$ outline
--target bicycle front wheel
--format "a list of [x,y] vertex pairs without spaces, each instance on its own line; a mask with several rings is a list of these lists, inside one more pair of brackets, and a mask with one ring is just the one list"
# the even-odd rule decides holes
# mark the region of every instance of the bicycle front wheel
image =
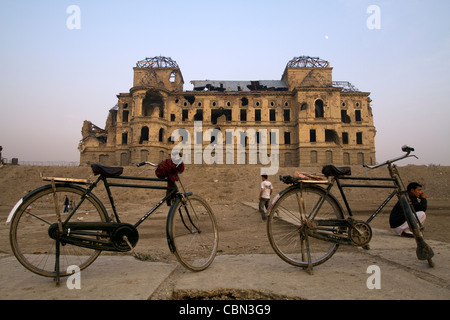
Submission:
[[[271,208],[268,218],[267,227],[267,232],[270,243],[276,254],[283,260],[292,265],[301,267],[308,268],[308,254],[310,254],[312,267],[325,262],[335,253],[339,245],[335,243],[315,238],[312,235],[308,236],[307,243],[302,230],[304,221],[301,217],[300,204],[300,199],[303,198],[306,218],[312,223],[316,219],[343,219],[343,213],[341,208],[335,199],[329,195],[325,196],[326,192],[321,188],[313,185],[305,185],[301,186],[293,186],[281,192],[280,196],[275,201]],[[335,232],[339,233],[337,226]]]
[[218,230],[217,223],[212,210],[206,201],[197,196],[191,195],[179,199],[175,202],[170,211],[167,222],[167,234],[170,250],[176,257],[183,266],[192,271],[201,271],[207,268],[211,264],[215,257],[218,245]]
[[[29,270],[42,276],[51,277],[56,277],[55,265],[56,259],[56,241],[49,236],[49,228],[52,224],[57,223],[57,209],[63,222],[74,209],[79,206],[70,221],[97,222],[108,222],[106,211],[97,198],[92,195],[88,197],[79,205],[84,189],[78,186],[62,185],[57,184],[55,193],[51,185],[44,186],[33,191],[24,198],[23,202],[17,209],[11,222],[10,233],[10,240],[12,251],[20,263]],[[59,247],[59,264],[60,276],[68,276],[67,270],[69,266],[78,266],[81,270],[87,267],[98,257],[101,252],[62,243]]]

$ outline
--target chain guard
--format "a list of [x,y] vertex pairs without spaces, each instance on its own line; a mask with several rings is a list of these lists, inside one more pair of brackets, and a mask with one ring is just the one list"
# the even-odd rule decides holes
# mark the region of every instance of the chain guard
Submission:
[[127,251],[131,250],[127,242],[124,237],[126,236],[130,245],[134,248],[138,241],[139,237],[137,229],[131,225],[124,224],[113,231],[111,235],[111,241],[116,248],[120,251]]
[[[137,229],[132,225],[124,223],[104,222],[74,222],[65,224],[63,233],[59,232],[57,223],[50,226],[48,231],[49,235],[52,239],[59,240],[63,245],[68,244],[93,249],[95,250],[123,252],[130,251],[137,244],[139,237]],[[124,237],[125,235],[132,247],[130,247]]]

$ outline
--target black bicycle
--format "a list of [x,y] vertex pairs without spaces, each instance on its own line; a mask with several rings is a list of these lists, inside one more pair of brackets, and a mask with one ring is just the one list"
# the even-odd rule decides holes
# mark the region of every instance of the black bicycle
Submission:
[[[54,277],[59,283],[59,277],[68,275],[67,268],[72,265],[76,265],[82,270],[92,264],[102,251],[123,252],[132,251],[139,239],[138,226],[167,201],[170,206],[166,224],[166,232],[169,248],[183,266],[192,271],[200,271],[206,269],[212,262],[216,254],[218,245],[218,226],[212,210],[205,200],[184,190],[176,171],[165,179],[144,177],[122,176],[123,168],[92,164],[92,170],[98,177],[95,181],[66,178],[42,178],[52,183],[30,192],[20,200],[12,210],[7,221],[11,222],[10,233],[10,241],[13,253],[23,266],[34,273],[48,277]],[[139,219],[134,225],[122,222],[119,218],[110,187],[142,188],[166,190],[166,196]],[[113,212],[109,216],[103,203],[94,195],[93,191],[101,181],[103,182]],[[138,166],[147,165],[158,166],[150,162],[141,162]],[[176,181],[179,181],[184,193],[179,192]],[[135,182],[121,183],[121,179]]]
[[[324,166],[322,172],[324,176],[312,176],[304,175],[300,177],[285,176],[280,178],[284,183],[293,184],[279,193],[272,202],[269,211],[267,226],[267,234],[272,247],[278,256],[289,264],[305,268],[312,273],[312,267],[323,263],[330,259],[337,250],[340,244],[361,246],[367,248],[372,236],[372,230],[369,224],[382,210],[393,197],[397,195],[409,226],[414,235],[417,245],[416,253],[419,260],[427,260],[430,266],[434,266],[432,259],[434,252],[424,241],[422,232],[423,228],[415,212],[394,162],[410,157],[418,157],[409,154],[415,149],[404,145],[401,150],[407,153],[401,156],[373,166],[363,165],[369,169],[375,169],[380,167],[387,166],[391,178],[350,177],[351,173],[351,167],[337,167],[330,165]],[[343,189],[344,187],[377,188],[389,188],[394,190],[381,204],[366,221],[355,220]],[[330,190],[337,185],[349,217],[344,218],[344,210]],[[350,180],[375,181],[380,184],[346,184],[341,181]]]

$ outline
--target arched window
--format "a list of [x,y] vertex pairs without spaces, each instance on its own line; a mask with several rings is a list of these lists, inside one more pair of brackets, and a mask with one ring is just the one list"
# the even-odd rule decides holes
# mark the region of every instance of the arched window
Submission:
[[324,105],[322,100],[319,99],[315,101],[315,117],[318,118],[324,118]]
[[164,129],[162,127],[159,131],[159,135],[158,140],[159,142],[163,142],[164,133]]
[[143,142],[144,141],[148,141],[149,139],[149,128],[146,126],[145,126],[141,128],[141,134],[139,142],[141,145]]

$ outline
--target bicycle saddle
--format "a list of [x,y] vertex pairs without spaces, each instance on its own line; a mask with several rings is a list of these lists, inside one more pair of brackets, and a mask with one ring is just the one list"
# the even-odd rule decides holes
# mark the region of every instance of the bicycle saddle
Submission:
[[334,177],[346,175],[351,175],[351,167],[336,167],[333,165],[327,165],[323,167],[322,172],[325,176],[334,176]]
[[111,167],[95,163],[91,165],[92,170],[95,175],[99,175],[99,174],[106,177],[115,177],[120,176],[123,172],[123,167]]

